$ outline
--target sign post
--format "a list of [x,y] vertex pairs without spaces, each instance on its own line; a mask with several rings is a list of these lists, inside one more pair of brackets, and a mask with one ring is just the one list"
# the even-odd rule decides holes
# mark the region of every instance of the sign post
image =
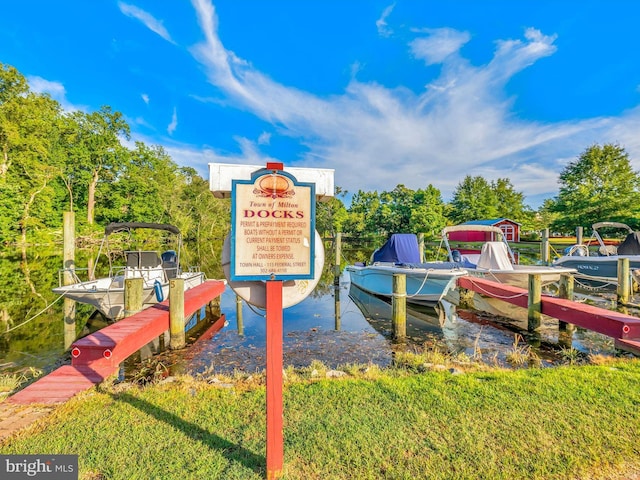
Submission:
[[298,182],[294,176],[285,172],[283,164],[274,162],[252,173],[250,180],[232,180],[232,213],[230,267],[230,279],[235,282],[266,281],[266,402],[267,417],[266,434],[266,457],[267,479],[279,479],[283,474],[283,373],[283,280],[313,280],[315,276],[315,184]]
[[282,398],[283,390],[283,325],[282,302],[282,281],[274,280],[268,280],[266,284],[267,305],[266,310],[266,408],[267,412],[266,425],[266,456],[267,478],[269,480],[280,478],[283,470],[283,455],[284,451],[283,434],[283,402]]

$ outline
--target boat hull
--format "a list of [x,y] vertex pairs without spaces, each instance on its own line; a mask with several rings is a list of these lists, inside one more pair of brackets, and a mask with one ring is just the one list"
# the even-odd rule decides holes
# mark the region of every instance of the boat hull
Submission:
[[352,284],[367,292],[389,298],[393,297],[393,274],[406,274],[406,298],[408,303],[432,305],[440,301],[449,289],[456,287],[456,279],[467,274],[465,270],[455,269],[445,269],[441,270],[420,268],[409,268],[387,265],[370,265],[368,266],[349,266],[345,269],[349,272]]
[[577,271],[576,280],[580,284],[589,288],[598,289],[615,289],[617,285],[618,260],[622,258],[629,258],[629,267],[631,271],[640,271],[640,255],[630,255],[628,256],[616,255],[610,256],[565,256],[561,257],[554,262],[554,265],[573,268]]
[[[54,288],[53,292],[80,303],[91,305],[103,315],[107,320],[118,320],[125,316],[124,304],[125,300],[124,276],[104,278]],[[169,281],[163,281],[158,284],[145,281],[143,286],[142,301],[142,309],[148,308],[168,298],[169,294]],[[205,281],[204,274],[200,272],[185,272],[178,277],[184,279],[185,291],[201,284]]]

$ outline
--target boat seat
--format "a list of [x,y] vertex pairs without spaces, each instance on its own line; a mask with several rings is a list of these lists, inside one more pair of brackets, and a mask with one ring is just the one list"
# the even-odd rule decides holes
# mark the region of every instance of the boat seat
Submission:
[[605,245],[599,247],[598,252],[599,256],[606,256],[617,255],[617,246],[613,245]]
[[157,252],[153,251],[125,251],[127,261],[126,266],[132,268],[141,268],[146,267],[155,268],[161,266],[161,260]]

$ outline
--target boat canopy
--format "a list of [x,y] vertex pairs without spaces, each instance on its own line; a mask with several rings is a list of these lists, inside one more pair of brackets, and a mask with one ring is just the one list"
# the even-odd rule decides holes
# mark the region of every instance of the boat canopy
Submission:
[[419,263],[421,259],[416,234],[393,234],[385,244],[374,252],[372,256],[372,262],[414,263]]
[[169,224],[164,224],[140,222],[121,222],[123,223],[112,222],[105,227],[105,235],[109,235],[113,233],[124,231],[129,231],[133,229],[151,229],[168,231],[180,236],[180,232],[178,228]]
[[445,236],[452,232],[466,232],[475,231],[490,232],[498,234],[504,236],[503,231],[499,227],[490,225],[461,224],[461,225],[450,226],[446,227],[442,230],[442,235]]
[[627,230],[627,232],[632,233],[633,229],[627,225],[623,223],[617,222],[597,222],[592,225],[592,229],[595,231],[602,228],[615,228]]

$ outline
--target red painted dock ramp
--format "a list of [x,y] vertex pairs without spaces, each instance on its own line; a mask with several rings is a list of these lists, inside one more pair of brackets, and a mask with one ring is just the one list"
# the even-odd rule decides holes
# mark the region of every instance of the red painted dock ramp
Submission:
[[[168,300],[119,321],[77,341],[72,346],[72,364],[61,367],[8,398],[8,402],[18,404],[52,404],[65,402],[78,393],[92,387],[118,371],[119,364],[134,353],[169,329],[169,309]],[[218,280],[208,280],[202,284],[186,291],[184,297],[185,319],[223,293],[226,283]]]

